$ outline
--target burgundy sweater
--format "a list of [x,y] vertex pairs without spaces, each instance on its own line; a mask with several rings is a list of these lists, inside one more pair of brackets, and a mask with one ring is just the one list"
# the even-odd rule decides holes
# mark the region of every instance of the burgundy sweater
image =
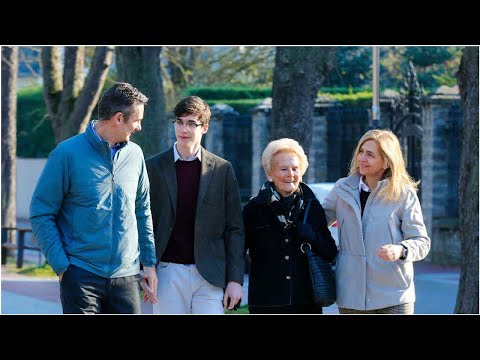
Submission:
[[201,162],[197,159],[192,161],[184,161],[178,160],[175,162],[177,183],[177,202],[175,226],[168,244],[161,260],[165,262],[170,262],[182,264],[195,264],[194,253],[194,240],[195,218],[196,209],[200,178],[201,166]]

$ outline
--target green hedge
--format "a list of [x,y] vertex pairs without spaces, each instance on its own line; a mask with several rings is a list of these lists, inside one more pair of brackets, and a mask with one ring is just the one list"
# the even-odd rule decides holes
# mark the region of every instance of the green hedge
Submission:
[[[17,156],[27,158],[39,158],[46,157],[55,148],[55,140],[50,119],[48,115],[43,95],[43,86],[32,86],[19,89],[17,96]],[[110,87],[116,82],[111,77],[107,77],[100,96]],[[95,107],[92,116],[98,115],[97,107]]]
[[328,96],[334,99],[340,103],[345,107],[365,107],[369,108],[371,106],[372,98],[372,92],[368,91],[359,92],[354,94],[328,94]]
[[196,95],[206,100],[220,100],[227,99],[231,100],[236,99],[236,100],[247,99],[257,99],[262,98],[271,97],[271,88],[267,87],[223,87],[219,86],[217,87],[190,87],[184,90],[183,95],[188,96]]
[[17,156],[25,158],[36,158],[47,157],[50,152],[55,146],[55,142],[50,120],[47,114],[47,111],[43,96],[43,88],[39,86],[23,88],[18,91],[17,104]]
[[319,91],[319,93],[338,94],[354,94],[363,92],[367,91],[371,91],[371,89],[367,88],[347,87],[321,87]]
[[[18,93],[17,106],[17,156],[27,158],[37,158],[46,157],[55,146],[55,142],[53,133],[43,97],[43,91],[41,86],[21,88]],[[229,88],[223,87],[205,88],[188,88],[185,95],[195,94],[205,99],[210,106],[220,103],[226,104],[232,107],[241,114],[248,114],[252,108],[258,105],[267,97],[271,96],[271,88],[240,87]],[[345,88],[321,88],[331,90],[330,94],[321,93],[339,102],[346,107],[364,107],[369,108],[371,105],[372,93],[368,91],[358,92],[350,91],[344,92]]]
[[[270,87],[250,87],[246,86],[242,87],[215,86],[213,87],[189,87],[183,91],[183,95],[186,96],[196,95],[206,100],[239,99],[256,99],[270,97],[272,96],[272,91]],[[341,94],[353,94],[371,91],[371,89],[346,87],[321,87],[318,93]]]
[[233,99],[235,100],[229,99],[206,100],[210,107],[216,104],[225,104],[231,106],[233,109],[241,114],[248,114],[253,108],[261,103],[265,99],[263,98],[259,99]]

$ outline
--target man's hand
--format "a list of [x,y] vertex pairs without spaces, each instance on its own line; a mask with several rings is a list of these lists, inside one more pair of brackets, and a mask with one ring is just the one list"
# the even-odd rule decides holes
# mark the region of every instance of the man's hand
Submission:
[[70,265],[61,273],[57,275],[59,276],[59,281],[61,282],[65,273]]
[[144,296],[143,301],[146,302],[147,300],[152,304],[157,303],[157,289],[158,281],[156,273],[155,266],[151,267],[144,267],[141,273],[142,278],[141,283],[142,288],[144,292]]
[[224,309],[232,310],[238,302],[242,297],[242,285],[236,282],[232,281],[230,281],[227,285],[225,292],[223,301]]

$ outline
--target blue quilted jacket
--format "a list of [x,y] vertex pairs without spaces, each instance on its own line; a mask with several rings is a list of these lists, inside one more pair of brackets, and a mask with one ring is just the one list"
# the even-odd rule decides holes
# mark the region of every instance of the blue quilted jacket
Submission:
[[47,260],[57,274],[64,272],[71,263],[105,278],[115,278],[139,274],[139,260],[146,266],[154,266],[156,261],[149,195],[149,183],[142,150],[139,146],[131,142],[126,143],[117,151],[113,161],[108,142],[99,140],[89,124],[86,131],[61,143],[51,152],[35,189],[30,206],[30,219],[34,233]]

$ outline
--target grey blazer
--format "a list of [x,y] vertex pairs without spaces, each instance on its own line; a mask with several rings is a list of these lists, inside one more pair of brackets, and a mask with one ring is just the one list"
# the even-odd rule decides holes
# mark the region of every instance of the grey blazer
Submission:
[[[210,283],[223,289],[230,280],[243,285],[244,269],[244,232],[242,210],[238,185],[231,163],[207,151],[201,147],[201,174],[196,209],[194,239],[194,254],[196,267],[201,275]],[[146,160],[146,164],[150,183],[150,196],[157,260],[160,261],[170,239],[175,223],[177,196],[177,186],[173,147],[168,150]]]

